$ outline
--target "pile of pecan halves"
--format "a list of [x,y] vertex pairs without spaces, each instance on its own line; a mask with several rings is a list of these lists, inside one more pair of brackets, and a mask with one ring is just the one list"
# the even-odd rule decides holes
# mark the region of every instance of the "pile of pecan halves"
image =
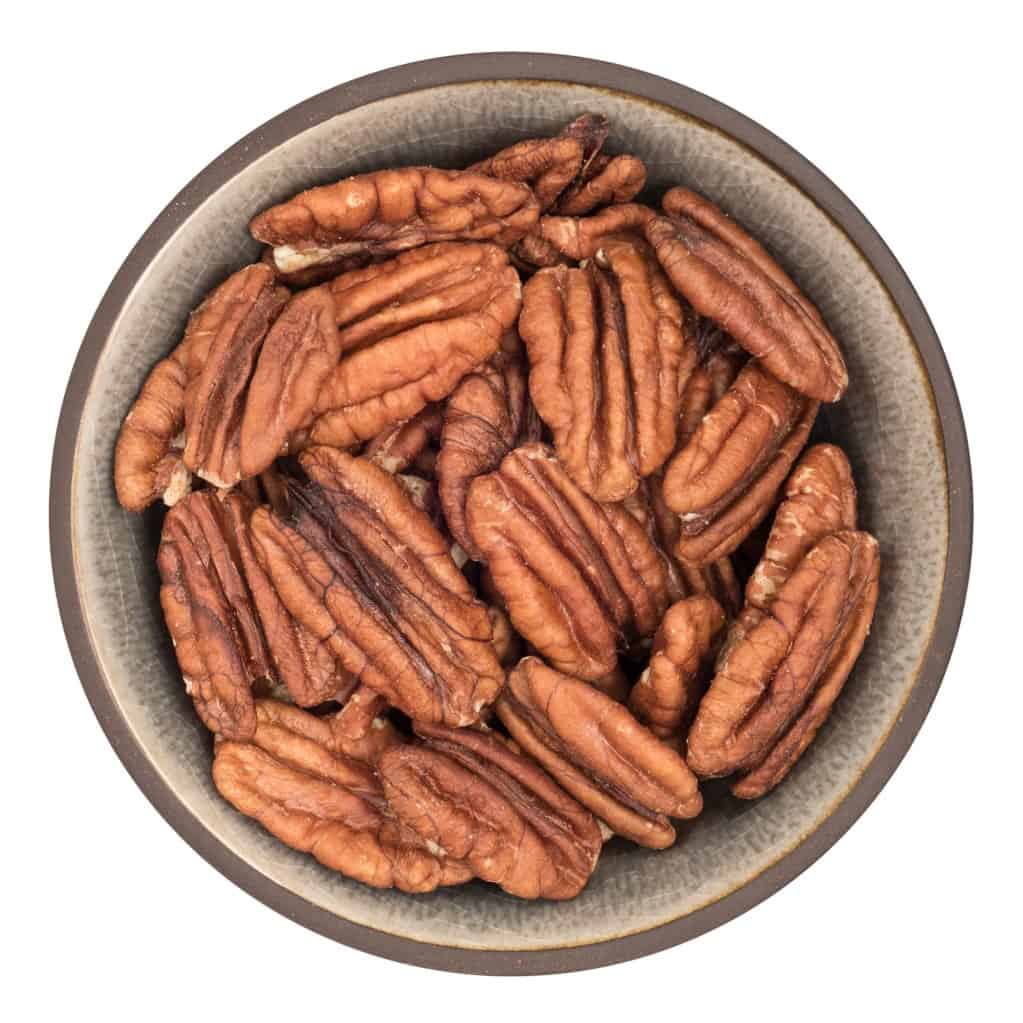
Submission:
[[660,210],[635,202],[647,175],[638,157],[605,155],[606,119],[586,113],[553,137],[523,141],[463,171],[418,167],[373,172],[311,189],[257,215],[249,227],[266,255],[223,281],[193,313],[179,345],[153,369],[121,429],[114,460],[117,498],[135,512],[162,498],[167,505],[158,557],[162,607],[188,693],[214,738],[213,779],[221,795],[288,845],[365,884],[421,893],[478,877],[522,898],[570,899],[584,888],[611,834],[656,850],[676,842],[675,823],[701,813],[700,779],[729,776],[736,797],[759,798],[783,780],[825,721],[865,641],[878,595],[879,545],[857,526],[856,490],[845,454],[830,443],[805,447],[821,402],[840,400],[848,382],[842,354],[819,313],[761,245],[710,201],[681,186],[664,194]]

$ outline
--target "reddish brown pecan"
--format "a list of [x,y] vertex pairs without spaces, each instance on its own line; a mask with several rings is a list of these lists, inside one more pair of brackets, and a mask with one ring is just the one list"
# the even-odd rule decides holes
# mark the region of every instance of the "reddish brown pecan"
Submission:
[[119,501],[128,511],[140,511],[160,497],[170,506],[189,492],[191,476],[184,462],[194,468],[200,439],[197,421],[204,409],[193,407],[191,418],[192,445],[185,459],[186,394],[194,407],[202,387],[199,379],[212,353],[218,357],[221,372],[227,368],[224,361],[234,352],[244,358],[251,357],[253,344],[257,347],[270,320],[287,292],[273,287],[273,275],[265,266],[258,264],[237,271],[207,297],[191,315],[184,336],[172,353],[154,367],[122,425],[115,451],[114,480]]
[[529,186],[469,171],[447,171],[423,166],[366,173],[304,192],[259,214],[250,224],[250,231],[257,240],[273,245],[276,269],[289,273],[321,263],[333,263],[352,255],[392,253],[434,242],[461,240],[511,245],[535,226],[540,205]]
[[502,348],[486,366],[464,378],[449,398],[444,413],[440,447],[436,468],[441,503],[449,529],[456,541],[470,557],[479,560],[480,555],[468,532],[465,520],[465,505],[468,489],[473,479],[496,468],[507,453],[519,443],[539,439],[540,424],[529,400],[524,355],[517,333],[512,330],[502,340]]
[[253,543],[258,558],[289,612],[334,652],[346,669],[413,719],[462,725],[476,721],[482,709],[496,697],[504,675],[493,650],[490,619],[452,560],[448,544],[423,511],[416,509],[394,478],[370,462],[327,448],[310,448],[299,457],[310,482],[293,484],[294,519],[290,525],[262,508],[252,518]]
[[516,743],[539,763],[561,786],[591,810],[616,833],[650,848],[668,848],[677,837],[668,817],[694,818],[701,810],[702,801],[695,778],[678,753],[661,742],[622,705],[586,683],[549,668],[536,658],[526,657],[509,675],[508,683],[497,704],[497,712]]
[[158,555],[161,605],[186,687],[204,724],[212,731],[228,738],[248,739],[255,728],[252,686],[271,683],[270,659],[250,593],[243,575],[233,530],[237,521],[226,514],[224,506],[212,491],[200,491],[177,503],[165,517]]
[[551,247],[546,252],[556,252],[572,260],[590,259],[611,236],[642,234],[646,224],[657,215],[647,206],[635,203],[620,203],[587,217],[559,216],[541,216],[536,232],[540,239]]
[[717,322],[741,345],[761,360],[769,371],[800,392],[821,401],[837,401],[848,386],[848,373],[838,345],[816,310],[756,241],[703,197],[676,188],[664,204],[673,215],[652,217],[645,225],[645,233],[673,284],[699,313]]
[[322,388],[309,434],[311,443],[347,448],[375,436],[392,424],[415,417],[429,402],[445,398],[466,374],[491,356],[519,313],[522,286],[504,251],[492,245],[443,243],[408,252],[386,262],[341,275],[329,284],[337,311],[342,357]]
[[633,714],[657,736],[667,738],[687,729],[709,679],[708,670],[724,630],[725,616],[719,603],[710,596],[693,596],[675,603],[667,612],[655,636],[650,662],[630,692],[629,707]]
[[331,730],[333,748],[358,761],[374,765],[383,751],[404,741],[387,716],[388,704],[382,696],[364,685],[359,685],[348,698],[341,710],[327,720]]
[[[758,781],[782,776],[809,742],[845,680],[866,635],[876,600],[879,562],[878,543],[866,532],[839,532],[825,538],[807,553],[772,600],[762,620],[723,657],[688,736],[688,764],[703,777],[717,776],[755,769],[768,757],[772,762]],[[784,736],[785,748],[774,754],[777,744]]]
[[646,182],[646,167],[640,159],[632,155],[607,156],[602,154],[594,157],[589,166],[562,195],[555,206],[559,215],[580,216],[590,213],[602,205],[629,203],[642,190]]
[[429,846],[470,865],[479,878],[500,885],[506,892],[524,898],[570,899],[579,893],[592,874],[602,846],[601,834],[594,816],[561,789],[535,763],[521,755],[495,733],[473,729],[454,729],[416,724],[422,744],[394,748],[382,754],[378,768],[389,803],[402,822]]
[[471,870],[464,864],[430,850],[412,831],[399,823],[388,810],[381,786],[371,768],[337,750],[329,724],[301,710],[270,701],[260,701],[256,708],[258,723],[250,742],[217,741],[212,775],[217,789],[237,810],[254,819],[288,846],[310,854],[327,867],[372,886],[424,893],[443,885],[462,883],[471,877]]
[[573,483],[548,447],[529,443],[507,454],[498,471],[477,478],[470,487],[466,508],[469,533],[488,565],[494,585],[502,597],[515,629],[558,667],[593,681],[611,672],[617,664],[616,649],[631,637],[652,635],[667,605],[667,582],[663,563],[643,530],[625,511],[594,502]]
[[392,474],[400,474],[409,468],[429,445],[439,440],[443,419],[444,409],[440,403],[431,403],[410,419],[395,423],[370,440],[362,451],[362,455]]
[[488,606],[488,615],[491,621],[493,636],[493,645],[500,664],[505,668],[517,663],[522,654],[522,641],[513,628],[510,620],[504,610],[495,606]]
[[341,352],[341,341],[336,324],[334,299],[328,287],[316,287],[298,294],[287,304],[269,331],[263,344],[245,401],[240,433],[240,472],[243,477],[255,476],[267,469],[279,455],[286,452],[291,435],[308,425],[322,388],[337,365]]
[[675,551],[682,560],[703,566],[732,552],[767,514],[795,458],[804,446],[818,409],[818,402],[807,400],[766,372],[754,361],[744,367],[731,387],[704,418],[686,445],[672,457],[664,473],[663,490],[665,502],[680,518],[681,537]]
[[582,269],[559,267],[539,271],[525,286],[519,327],[530,358],[530,393],[540,416],[552,430],[558,456],[578,486],[600,501],[619,501],[634,491],[640,479],[657,470],[674,449],[678,413],[680,367],[686,348],[682,309],[646,245],[628,240],[610,240],[598,252],[595,261]]

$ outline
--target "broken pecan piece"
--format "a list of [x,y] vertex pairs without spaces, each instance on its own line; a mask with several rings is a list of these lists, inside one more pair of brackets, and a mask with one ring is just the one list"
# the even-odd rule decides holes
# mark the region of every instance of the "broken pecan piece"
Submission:
[[610,240],[597,253],[596,260],[580,270],[561,267],[541,270],[525,285],[519,326],[530,360],[529,391],[539,414],[553,432],[557,455],[578,486],[599,501],[620,501],[635,490],[640,479],[656,471],[673,451],[679,407],[680,366],[686,346],[682,309],[646,245],[628,240]]
[[217,789],[237,810],[254,819],[288,846],[313,855],[322,865],[377,888],[395,887],[408,892],[428,892],[442,885],[463,883],[473,875],[466,865],[428,849],[414,832],[400,824],[388,810],[381,786],[371,768],[337,750],[329,724],[301,710],[271,701],[260,701],[256,706],[257,724],[250,742],[217,741],[212,774]]
[[328,719],[334,748],[355,760],[374,765],[383,751],[404,741],[387,716],[388,704],[382,696],[364,685],[359,685],[348,698],[341,710]]
[[201,720],[212,732],[234,739],[250,739],[255,726],[252,686],[261,683],[268,685],[271,678],[270,660],[251,595],[245,581],[232,534],[236,520],[229,517],[215,492],[197,491],[171,508],[164,521],[157,561],[161,580],[160,601],[184,681]]
[[535,443],[521,446],[505,456],[498,471],[477,478],[470,487],[466,510],[469,533],[488,565],[494,585],[502,597],[515,629],[557,666],[582,678],[596,680],[612,671],[617,663],[616,649],[628,638],[652,635],[668,603],[665,567],[641,526],[621,509],[596,503],[574,484],[547,446]]
[[405,472],[428,446],[439,439],[443,420],[443,407],[438,403],[431,403],[410,419],[395,423],[370,440],[362,451],[362,455],[389,473],[398,474]]
[[452,560],[448,544],[424,513],[415,507],[393,477],[368,461],[328,448],[310,448],[298,459],[310,482],[292,484],[295,513],[290,525],[262,508],[252,518],[253,545],[260,562],[290,613],[333,651],[347,670],[415,720],[463,725],[474,722],[499,691],[505,677],[492,647],[492,630],[487,613]]
[[366,173],[328,185],[312,188],[256,216],[249,226],[254,238],[274,246],[274,261],[278,270],[289,273],[321,263],[330,263],[361,253],[392,253],[434,242],[461,240],[510,245],[527,233],[536,224],[540,203],[529,186],[469,171],[447,171],[424,166]]
[[383,753],[377,766],[389,803],[398,817],[431,848],[443,849],[446,855],[469,864],[477,876],[521,898],[567,899],[579,894],[593,872],[602,846],[601,832],[593,816],[549,778],[546,773],[494,733],[473,729],[453,729],[416,723],[416,731],[423,744],[396,747]]
[[608,238],[617,235],[641,235],[647,223],[658,215],[646,205],[634,203],[620,203],[606,208],[593,215],[585,217],[563,216],[544,216],[540,218],[535,234],[550,246],[550,250],[570,259],[579,260],[591,258]]
[[659,740],[624,707],[589,684],[549,668],[535,657],[527,657],[510,673],[507,684],[496,706],[498,715],[517,744],[544,767],[557,782],[607,824],[614,832],[649,848],[667,848],[677,837],[668,817],[693,818],[701,811],[702,800],[695,777],[679,754]]
[[655,216],[645,224],[645,234],[672,283],[699,313],[717,322],[773,374],[803,394],[821,401],[837,401],[848,385],[848,374],[839,346],[812,305],[758,243],[707,200],[685,190],[673,190],[664,207],[673,211],[671,216]]
[[590,213],[599,206],[628,203],[642,190],[646,182],[646,168],[640,158],[626,154],[617,156],[599,155],[592,160],[589,166],[580,176],[562,195],[556,204],[557,213],[570,216],[581,216]]
[[708,680],[705,673],[711,664],[725,627],[725,616],[719,603],[710,596],[693,596],[676,603],[669,608],[655,636],[650,662],[631,691],[628,706],[635,716],[660,738],[668,738],[686,729],[695,712]]
[[496,468],[507,453],[520,442],[538,439],[540,431],[539,421],[529,401],[524,353],[516,332],[510,331],[502,342],[502,348],[488,364],[464,378],[449,398],[444,412],[440,446],[436,467],[440,500],[452,536],[470,557],[479,560],[480,555],[466,527],[465,506],[468,488],[473,479]]
[[[774,777],[780,768],[782,776],[810,740],[829,709],[863,644],[876,601],[879,563],[878,542],[867,533],[847,531],[829,535],[808,552],[777,593],[761,621],[719,661],[715,677],[701,703],[688,738],[688,764],[701,776],[710,777],[754,769],[771,755],[782,735],[791,740],[763,774]],[[796,734],[786,732],[795,723]]]
[[819,407],[773,377],[754,361],[743,368],[730,388],[705,417],[686,445],[674,455],[664,471],[663,492],[666,505],[680,517],[680,538],[675,552],[682,560],[703,566],[732,552],[767,514],[792,464],[804,446]]
[[405,253],[383,263],[341,275],[329,284],[336,306],[342,357],[322,388],[309,435],[311,443],[346,448],[372,438],[392,424],[413,417],[429,403],[446,397],[466,374],[491,356],[519,313],[522,286],[504,251],[492,245],[441,243]]

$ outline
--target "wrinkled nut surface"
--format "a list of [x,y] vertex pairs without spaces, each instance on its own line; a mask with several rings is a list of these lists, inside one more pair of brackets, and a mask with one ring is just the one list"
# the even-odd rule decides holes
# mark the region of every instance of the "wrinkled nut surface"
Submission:
[[286,273],[364,253],[372,254],[392,253],[434,242],[466,240],[509,246],[531,230],[538,220],[539,202],[529,186],[469,171],[451,171],[425,167],[413,167],[364,174],[308,190],[256,216],[249,226],[254,238],[274,247],[273,259],[277,269]]
[[[184,401],[185,423],[184,463],[189,470],[219,488],[229,488],[242,478],[240,455],[242,421],[250,382],[264,339],[288,298],[287,290],[277,285],[270,268],[259,262],[231,277],[211,298],[220,315],[214,317],[208,333],[198,332],[192,337],[187,350],[189,369]],[[231,290],[224,296],[220,291],[233,283]]]
[[646,184],[646,167],[639,158],[629,154],[616,156],[597,155],[574,183],[565,191],[556,204],[556,213],[572,216],[586,215],[601,206],[631,202]]
[[505,336],[500,350],[488,364],[463,379],[446,403],[436,468],[441,503],[448,526],[455,540],[470,557],[479,560],[480,554],[467,530],[465,507],[468,489],[473,479],[497,468],[504,457],[518,443],[539,439],[540,425],[529,399],[524,352],[517,334],[514,330]]
[[368,442],[361,454],[389,473],[399,474],[411,467],[426,448],[439,439],[443,421],[444,407],[438,403],[431,403],[410,419],[393,424]]
[[767,514],[792,464],[804,446],[819,407],[774,378],[754,361],[743,368],[730,388],[704,417],[686,445],[672,457],[664,472],[663,491],[665,502],[680,518],[680,538],[675,552],[682,560],[702,566],[730,554]]
[[[841,674],[841,686],[864,641],[876,600],[879,558],[877,541],[865,532],[840,532],[825,538],[807,553],[774,598],[762,620],[722,659],[688,736],[688,762],[700,776],[713,777],[756,768],[809,706],[819,711],[815,698],[823,680],[828,680],[830,701],[838,694],[828,671],[833,664]],[[802,731],[785,756],[786,770],[800,753],[819,725],[815,715],[810,730]]]
[[708,680],[705,675],[724,631],[725,615],[717,601],[707,596],[693,596],[676,603],[669,608],[655,636],[650,662],[630,692],[629,707],[638,720],[646,725],[658,737],[667,738],[686,728],[693,717]]
[[236,523],[212,491],[200,491],[177,503],[165,516],[157,561],[161,581],[160,602],[186,687],[201,720],[212,732],[233,739],[249,739],[255,727],[253,685],[268,685],[271,678],[270,659],[253,602],[244,577],[233,532]]
[[659,740],[623,706],[585,682],[549,668],[536,658],[527,657],[510,673],[507,685],[496,705],[498,714],[516,743],[543,766],[553,778],[616,833],[650,848],[667,848],[677,837],[669,817],[694,818],[703,807],[695,777],[677,752]]
[[299,457],[310,482],[293,484],[294,518],[289,524],[263,508],[252,516],[253,545],[260,562],[289,612],[315,636],[326,642],[347,670],[415,720],[460,726],[472,723],[496,696],[505,677],[492,646],[492,631],[487,612],[453,562],[446,541],[425,514],[414,506],[394,478],[369,461],[326,448],[310,448]]
[[385,750],[405,741],[386,715],[389,708],[385,699],[379,694],[364,685],[358,685],[345,702],[341,710],[328,719],[334,748],[349,757],[373,766]]
[[477,478],[470,487],[466,510],[469,533],[488,565],[490,576],[505,605],[515,629],[553,664],[584,679],[598,680],[617,667],[616,649],[628,638],[652,635],[667,605],[667,581],[663,562],[641,526],[623,510],[594,502],[573,483],[550,449],[541,444],[524,444],[507,455],[497,471]]
[[620,235],[642,235],[646,225],[658,215],[647,206],[635,203],[620,203],[606,208],[590,216],[584,217],[547,215],[540,218],[536,233],[539,238],[550,246],[549,250],[573,260],[583,260],[593,257],[597,251],[610,237]]
[[848,375],[841,351],[820,316],[763,248],[713,204],[693,193],[689,204],[681,200],[685,190],[676,189],[664,203],[673,215],[652,217],[645,225],[645,234],[674,285],[699,313],[715,321],[778,378],[809,397],[828,402],[839,400],[847,387]]
[[341,275],[329,284],[337,311],[342,357],[321,389],[309,435],[310,443],[346,448],[372,438],[392,424],[414,417],[430,402],[445,398],[465,375],[494,354],[503,335],[514,323],[520,308],[521,284],[504,251],[492,245],[444,243],[420,248],[375,265]]
[[603,844],[596,819],[534,764],[495,734],[473,729],[453,729],[419,724],[415,728],[423,743],[392,748],[382,755],[377,766],[390,806],[407,827],[418,834],[428,848],[444,850],[445,855],[467,863],[480,878],[500,885],[507,893],[524,898],[570,899],[579,893],[592,874]]
[[262,346],[245,401],[240,431],[240,473],[243,478],[255,476],[267,469],[280,454],[287,452],[291,435],[308,426],[322,388],[337,365],[341,352],[341,341],[335,320],[335,306],[332,292],[324,286],[303,291],[288,302],[270,329]]
[[656,471],[673,451],[679,410],[680,367],[686,347],[682,309],[645,244],[626,240],[611,240],[598,251],[595,261],[580,269],[561,267],[541,270],[525,285],[519,327],[530,358],[530,394],[539,414],[553,432],[557,455],[578,486],[599,501],[620,501],[635,490],[640,479]]
[[309,853],[327,867],[371,886],[426,893],[442,885],[463,883],[473,875],[466,865],[434,853],[411,831],[396,821],[388,809],[380,784],[371,768],[337,750],[329,724],[305,712],[273,701],[260,701],[256,706],[257,724],[250,742],[217,741],[212,774],[217,789],[237,810],[254,819],[289,847]]

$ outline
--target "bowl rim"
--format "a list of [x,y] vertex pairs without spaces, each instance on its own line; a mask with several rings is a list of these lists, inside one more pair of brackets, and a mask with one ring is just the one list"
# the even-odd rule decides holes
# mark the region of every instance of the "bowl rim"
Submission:
[[[971,559],[973,520],[972,476],[964,421],[954,383],[936,332],[911,282],[883,240],[852,202],[812,163],[764,127],[720,102],[668,79],[612,63],[568,55],[499,51],[443,57],[389,68],[326,90],[273,117],[216,158],[189,183],[154,220],[120,267],[93,316],[73,367],[59,416],[51,468],[50,525],[52,567],[61,618],[73,661],[95,715],[122,763],[150,802],[184,840],[223,875],[271,908],[315,931],[354,948],[403,963],[457,972],[491,975],[537,975],[586,969],[626,961],[680,944],[738,916],[786,885],[825,853],[861,815],[890,778],[913,741],[939,689],[956,637],[964,605]],[[73,469],[84,404],[101,352],[122,308],[155,255],[196,208],[240,170],[301,131],[365,104],[424,89],[478,81],[551,81],[605,89],[674,108],[737,140],[799,187],[847,234],[887,289],[918,350],[931,390],[945,452],[948,501],[948,547],[940,600],[929,641],[905,706],[875,755],[826,819],[767,869],[722,898],[683,917],[651,929],[590,944],[527,951],[494,951],[431,944],[354,923],[312,904],[259,872],[221,843],[164,782],[121,717],[89,639],[84,605],[77,583],[72,527]]]

